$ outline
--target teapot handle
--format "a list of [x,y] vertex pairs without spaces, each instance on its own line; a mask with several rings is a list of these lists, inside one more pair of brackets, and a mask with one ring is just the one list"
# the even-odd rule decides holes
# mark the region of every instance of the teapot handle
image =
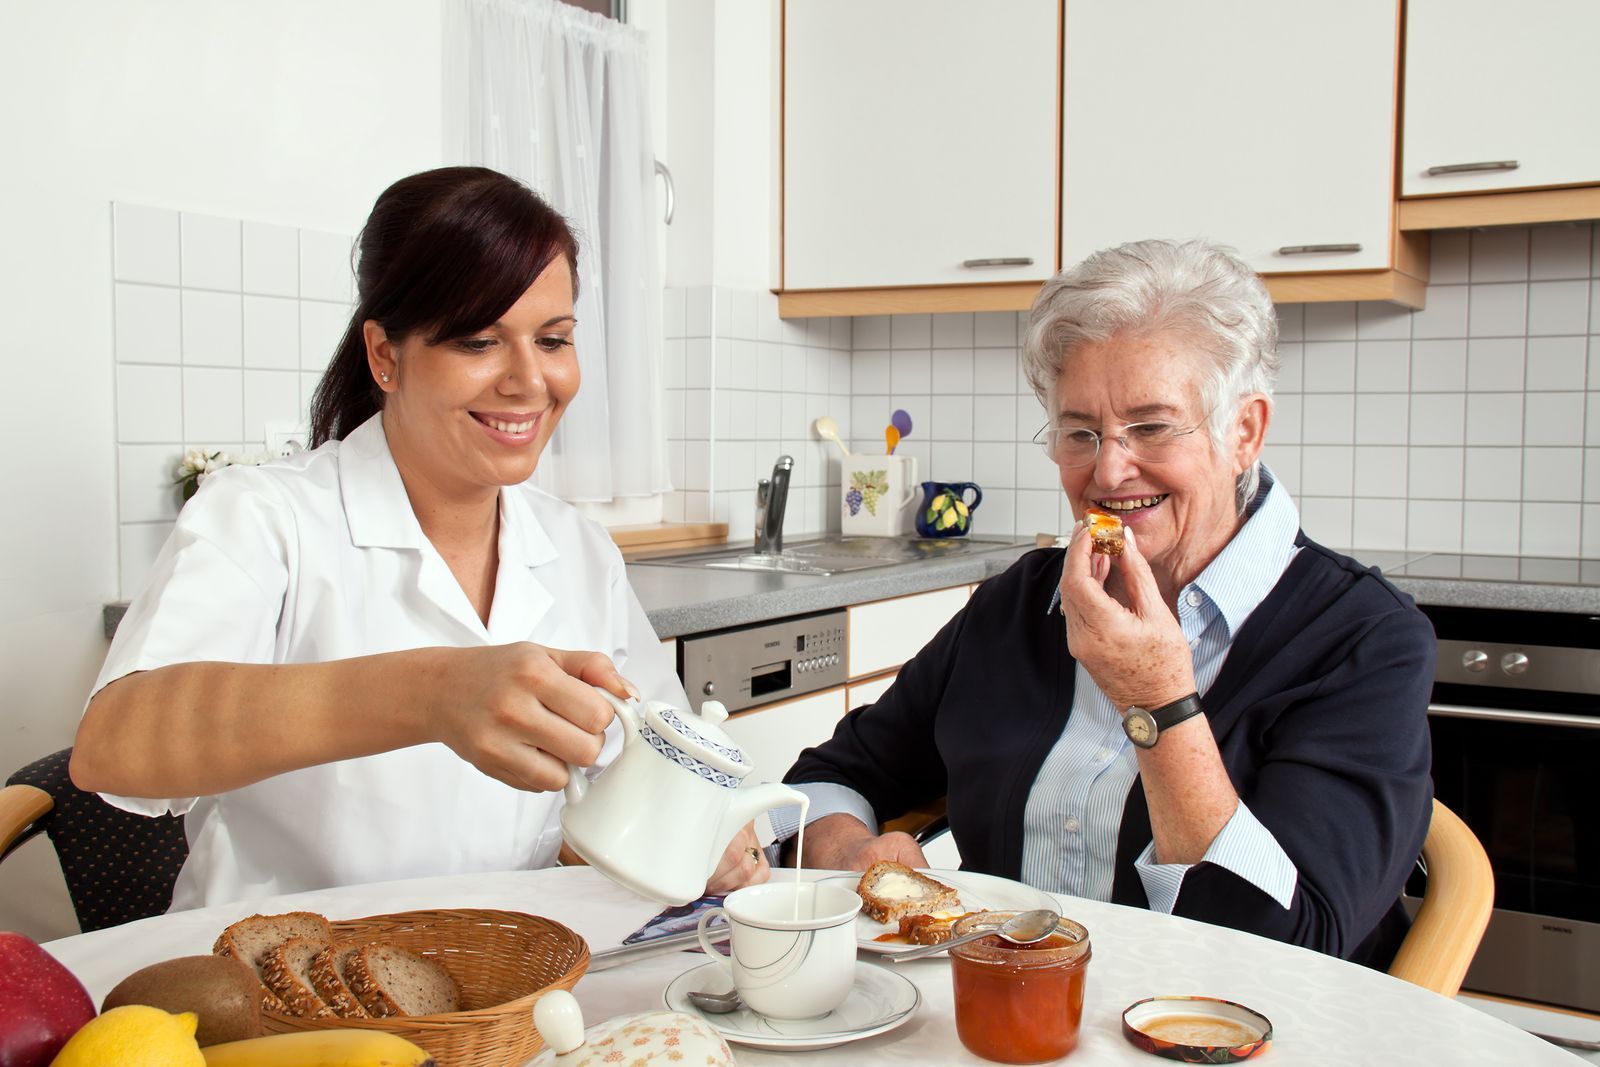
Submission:
[[[630,702],[622,700],[606,690],[597,688],[597,692],[611,703],[617,716],[622,722],[624,727],[623,742],[625,747],[637,741],[640,735],[640,725],[638,717],[631,707]],[[586,793],[589,785],[588,779],[581,767],[569,762],[567,766],[569,778],[564,790],[566,803],[570,805],[578,803]]]

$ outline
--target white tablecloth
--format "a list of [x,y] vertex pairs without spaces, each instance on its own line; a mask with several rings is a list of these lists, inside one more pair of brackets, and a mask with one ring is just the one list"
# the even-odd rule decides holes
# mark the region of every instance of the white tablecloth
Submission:
[[[1088,927],[1093,945],[1080,1043],[1070,1062],[1152,1066],[1162,1062],[1131,1047],[1120,1034],[1120,1012],[1138,998],[1161,994],[1202,994],[1236,1000],[1264,1013],[1275,1024],[1275,1046],[1258,1062],[1286,1065],[1381,1063],[1388,1067],[1468,1064],[1573,1067],[1580,1062],[1570,1054],[1461,1004],[1363,967],[1236,931],[1115,905],[1063,896],[1061,912]],[[495,908],[543,914],[567,925],[586,938],[593,952],[616,945],[660,909],[584,867],[528,872],[425,879],[319,891],[168,915],[49,943],[45,947],[83,980],[96,1003],[122,978],[144,965],[176,956],[206,953],[224,925],[252,913],[307,909],[338,919],[420,908]],[[955,1035],[948,962],[937,958],[901,966],[922,990],[923,1002],[914,1019],[891,1033],[823,1051],[784,1053],[734,1047],[740,1064],[829,1063],[977,1064],[986,1062],[966,1052]],[[660,1009],[663,989],[674,976],[705,961],[699,954],[672,953],[586,976],[574,990],[590,1024],[617,1014]]]

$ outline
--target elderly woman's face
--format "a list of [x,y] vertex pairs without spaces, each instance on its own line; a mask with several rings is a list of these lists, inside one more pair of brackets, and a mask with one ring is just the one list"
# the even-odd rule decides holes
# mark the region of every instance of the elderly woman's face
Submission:
[[571,268],[564,257],[557,257],[496,323],[471,335],[431,344],[419,333],[394,346],[392,370],[374,369],[390,375],[384,409],[386,431],[402,472],[415,472],[452,496],[519,483],[530,477],[562,414],[578,390],[580,374],[572,338],[574,328]]
[[[1065,358],[1056,388],[1053,417],[1057,425],[1095,430],[1105,437],[1092,464],[1060,467],[1061,482],[1077,519],[1092,505],[1115,513],[1135,532],[1137,545],[1155,570],[1182,581],[1191,581],[1236,531],[1235,480],[1259,454],[1266,418],[1266,403],[1242,405],[1246,414],[1236,422],[1225,455],[1215,450],[1206,426],[1210,412],[1203,407],[1200,384],[1207,357],[1175,334],[1132,334],[1081,346]],[[1158,461],[1140,458],[1140,437],[1130,437],[1131,450],[1115,440],[1129,424],[1162,423],[1184,433],[1171,439]]]

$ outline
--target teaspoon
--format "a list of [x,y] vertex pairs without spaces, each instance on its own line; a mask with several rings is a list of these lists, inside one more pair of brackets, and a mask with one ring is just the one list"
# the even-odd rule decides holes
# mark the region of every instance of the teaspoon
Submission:
[[710,1014],[726,1014],[740,1009],[743,1005],[741,996],[736,989],[721,993],[706,991],[689,991],[686,996],[694,1006]]
[[887,954],[884,958],[895,963],[922,958],[980,938],[996,934],[1015,944],[1030,944],[1042,940],[1055,932],[1060,922],[1060,914],[1048,909],[1037,909],[1016,914],[997,927],[986,927],[940,943],[923,946],[904,953]]

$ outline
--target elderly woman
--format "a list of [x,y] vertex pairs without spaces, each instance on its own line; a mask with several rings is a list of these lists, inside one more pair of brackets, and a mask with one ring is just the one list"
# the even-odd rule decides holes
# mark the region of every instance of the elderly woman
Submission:
[[1260,280],[1228,251],[1199,242],[1143,241],[1099,253],[1047,283],[1033,306],[1023,357],[1029,380],[1049,414],[1038,440],[1055,463],[1075,517],[1092,507],[1116,513],[1127,526],[1122,556],[1096,555],[1080,522],[1067,548],[1034,551],[979,588],[965,608],[911,661],[879,702],[849,714],[830,741],[803,754],[786,778],[814,796],[804,863],[861,870],[879,858],[922,864],[919,847],[905,834],[877,834],[878,822],[947,795],[949,821],[965,867],[1064,892],[1203,919],[1381,966],[1407,926],[1397,898],[1426,833],[1432,796],[1426,714],[1435,645],[1427,619],[1377,573],[1306,538],[1289,494],[1260,462],[1277,368],[1275,312]]

